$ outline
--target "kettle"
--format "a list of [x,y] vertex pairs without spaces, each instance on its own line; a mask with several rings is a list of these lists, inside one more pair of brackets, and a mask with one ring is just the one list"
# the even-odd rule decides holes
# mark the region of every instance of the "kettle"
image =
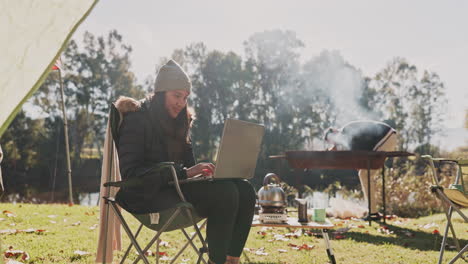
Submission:
[[[268,173],[265,177],[263,182],[263,186],[258,192],[258,197],[260,206],[265,207],[286,207],[286,196],[283,190],[279,185],[281,181],[277,175],[273,173]],[[274,179],[274,183],[270,182]]]

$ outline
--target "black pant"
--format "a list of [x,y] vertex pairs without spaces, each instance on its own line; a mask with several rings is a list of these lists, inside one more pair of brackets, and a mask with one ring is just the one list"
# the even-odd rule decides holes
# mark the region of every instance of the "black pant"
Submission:
[[181,187],[187,201],[193,204],[198,214],[203,217],[207,217],[207,240],[209,248],[209,259],[217,264],[224,264],[227,255],[236,257],[240,257],[245,244],[248,237],[254,213],[254,209],[256,197],[255,191],[249,182],[244,180],[219,180],[207,182],[196,182],[182,185]]

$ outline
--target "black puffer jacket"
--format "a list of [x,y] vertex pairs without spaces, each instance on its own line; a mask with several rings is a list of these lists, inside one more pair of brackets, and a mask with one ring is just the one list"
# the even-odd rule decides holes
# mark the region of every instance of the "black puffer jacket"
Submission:
[[132,213],[142,213],[157,212],[172,207],[181,200],[173,187],[168,185],[172,178],[169,168],[155,173],[154,169],[158,163],[169,161],[176,162],[176,169],[179,178],[186,178],[184,167],[188,168],[195,164],[191,143],[181,142],[183,148],[183,152],[179,160],[169,160],[168,145],[167,147],[168,137],[159,123],[154,116],[154,111],[150,111],[151,107],[151,99],[146,99],[141,101],[137,101],[131,98],[124,97],[119,99],[116,103],[117,108],[123,113],[124,118],[119,130],[118,149],[120,170],[123,180],[130,180],[137,183],[130,186],[121,187],[115,198],[121,207]]

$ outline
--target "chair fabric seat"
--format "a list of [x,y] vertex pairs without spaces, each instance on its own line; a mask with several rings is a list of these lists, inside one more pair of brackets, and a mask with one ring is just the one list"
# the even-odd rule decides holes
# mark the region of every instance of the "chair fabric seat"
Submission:
[[159,231],[168,220],[175,211],[180,207],[181,211],[176,217],[169,225],[165,232],[170,231],[176,230],[182,228],[186,228],[192,226],[193,224],[190,219],[186,214],[186,209],[190,209],[192,213],[193,218],[196,223],[200,222],[203,218],[197,214],[191,203],[185,202],[180,202],[175,207],[164,210],[159,212],[159,220],[158,224],[151,224],[151,213],[145,214],[132,214],[138,221],[148,228],[152,230]]
[[443,191],[446,196],[453,202],[462,207],[468,207],[468,198],[464,193],[457,189],[450,189],[444,188]]

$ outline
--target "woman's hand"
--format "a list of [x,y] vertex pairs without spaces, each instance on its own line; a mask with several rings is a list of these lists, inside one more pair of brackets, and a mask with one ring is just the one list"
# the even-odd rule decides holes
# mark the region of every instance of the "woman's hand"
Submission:
[[215,167],[212,163],[208,163],[202,162],[203,163],[199,163],[187,169],[187,177],[190,178],[200,175],[204,176],[208,176],[213,175]]

